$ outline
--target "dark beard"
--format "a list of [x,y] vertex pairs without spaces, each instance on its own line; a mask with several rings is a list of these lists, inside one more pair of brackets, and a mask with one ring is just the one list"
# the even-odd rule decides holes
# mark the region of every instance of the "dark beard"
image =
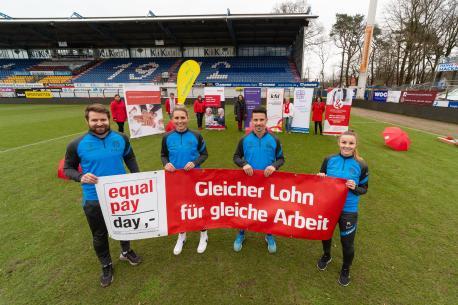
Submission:
[[104,132],[100,133],[97,130],[97,128],[91,128],[90,130],[95,134],[99,136],[101,136],[105,134],[109,131],[110,131],[110,126],[108,125]]

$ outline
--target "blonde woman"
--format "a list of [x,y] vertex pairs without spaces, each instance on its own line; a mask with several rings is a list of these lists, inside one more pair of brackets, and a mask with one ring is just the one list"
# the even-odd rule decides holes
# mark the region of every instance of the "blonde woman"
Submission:
[[[357,224],[359,197],[367,193],[368,187],[368,167],[364,160],[360,157],[357,150],[358,138],[356,134],[352,131],[346,131],[339,136],[338,141],[339,153],[325,158],[318,175],[322,177],[326,176],[346,179],[346,185],[349,189],[345,204],[338,222],[343,254],[343,263],[338,281],[341,286],[348,286],[350,282],[350,269],[354,256],[354,242]],[[322,241],[324,253],[317,263],[318,269],[324,271],[331,260],[331,247],[332,239]]]

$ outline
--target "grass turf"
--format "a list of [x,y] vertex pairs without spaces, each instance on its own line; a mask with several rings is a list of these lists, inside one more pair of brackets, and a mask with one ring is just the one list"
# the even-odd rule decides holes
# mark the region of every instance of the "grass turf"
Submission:
[[[342,260],[337,230],[333,242],[333,261],[325,272],[318,271],[315,264],[321,253],[321,242],[277,238],[278,254],[269,255],[262,234],[248,233],[242,252],[236,253],[231,249],[236,230],[210,230],[208,249],[203,255],[196,254],[199,233],[190,233],[182,254],[176,258],[172,253],[176,237],[172,236],[133,242],[133,247],[145,260],[137,268],[118,261],[119,245],[114,241],[110,241],[115,270],[115,281],[108,289],[99,287],[99,265],[92,248],[90,232],[80,205],[81,192],[79,184],[55,178],[58,160],[63,157],[67,143],[85,129],[82,106],[44,105],[0,105],[0,162],[1,166],[0,217],[1,230],[0,255],[0,304],[454,304],[458,298],[458,266],[456,237],[458,233],[458,177],[457,148],[439,142],[431,135],[417,131],[407,130],[413,142],[409,152],[395,152],[385,147],[380,134],[385,124],[360,117],[352,116],[351,125],[360,135],[360,154],[368,161],[370,172],[369,193],[361,198],[355,260],[352,269],[352,282],[349,287],[342,288],[336,283]],[[336,138],[297,134],[280,136],[286,160],[283,171],[316,173],[324,157],[337,151]],[[232,154],[241,135],[236,129],[229,106],[227,120],[230,128],[223,132],[202,131],[210,152],[205,167],[235,168],[232,162]],[[132,140],[141,170],[161,169],[160,156],[161,135]],[[196,122],[193,116],[190,126],[195,129]]]

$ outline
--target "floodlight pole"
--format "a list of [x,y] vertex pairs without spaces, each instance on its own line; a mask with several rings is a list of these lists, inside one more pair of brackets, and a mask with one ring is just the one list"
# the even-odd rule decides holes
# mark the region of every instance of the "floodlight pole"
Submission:
[[370,0],[367,22],[365,30],[365,35],[363,49],[361,59],[360,71],[358,80],[357,93],[357,99],[364,99],[364,93],[366,88],[368,63],[370,54],[373,33],[375,21],[375,17],[377,5],[377,0]]

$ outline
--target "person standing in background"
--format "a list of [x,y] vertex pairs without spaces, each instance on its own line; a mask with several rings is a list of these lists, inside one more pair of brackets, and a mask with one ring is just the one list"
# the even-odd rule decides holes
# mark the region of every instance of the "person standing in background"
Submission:
[[205,108],[204,101],[201,96],[200,94],[196,100],[195,99],[194,106],[194,112],[196,116],[197,120],[198,130],[202,130],[203,117],[205,112]]
[[283,106],[283,119],[286,133],[291,133],[291,126],[294,114],[294,107],[293,103],[291,103],[289,98],[285,98]]
[[175,93],[170,93],[170,97],[166,99],[165,106],[166,106],[166,110],[171,120],[172,118],[172,113],[175,108],[176,104],[176,100],[174,94]]
[[110,108],[113,120],[113,121],[117,123],[119,132],[124,133],[124,124],[127,119],[127,115],[125,103],[124,102],[121,98],[119,94],[114,95],[114,99],[110,104]]
[[314,121],[314,130],[315,136],[317,133],[317,127],[319,127],[320,131],[320,135],[322,135],[322,120],[323,114],[325,110],[325,104],[322,100],[318,95],[312,105],[312,121]]
[[247,115],[247,108],[246,103],[243,96],[241,95],[240,94],[234,104],[234,110],[235,120],[237,121],[238,125],[238,130],[241,131],[243,130],[243,123],[246,119]]

